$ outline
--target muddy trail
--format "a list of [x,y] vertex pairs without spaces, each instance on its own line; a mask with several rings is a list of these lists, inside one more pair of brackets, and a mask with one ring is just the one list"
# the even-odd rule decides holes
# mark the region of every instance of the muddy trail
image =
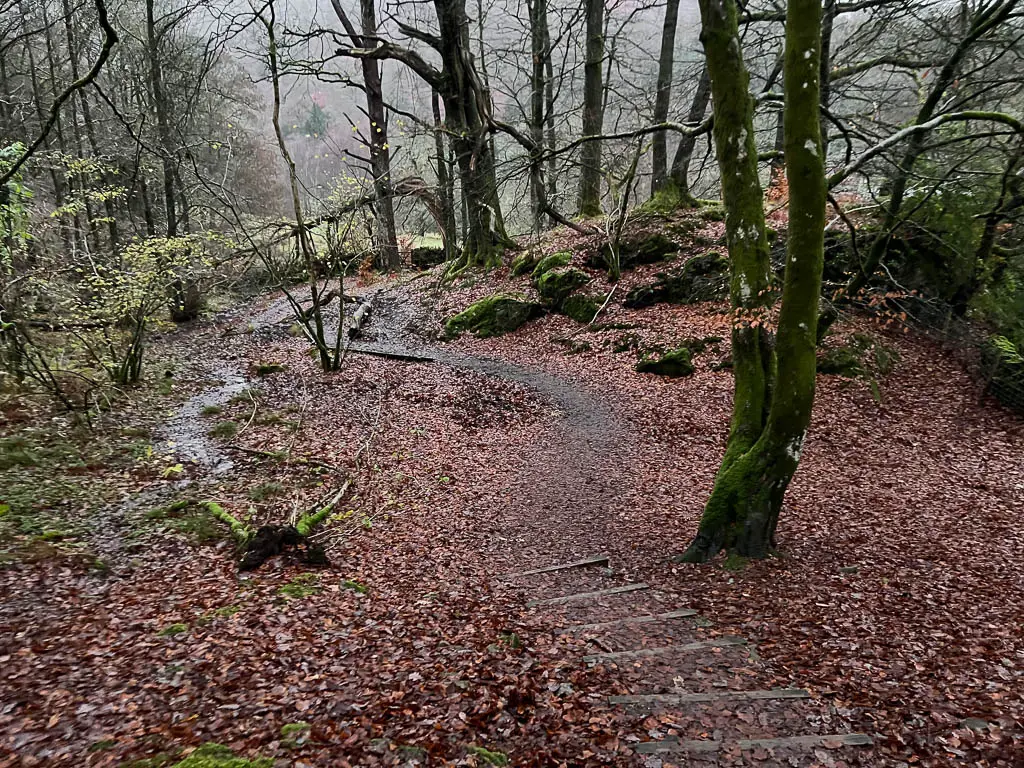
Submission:
[[[519,471],[513,476],[495,478],[502,486],[496,490],[507,500],[500,508],[489,510],[490,522],[485,546],[497,574],[505,569],[546,563],[554,557],[585,556],[601,551],[615,534],[607,513],[629,486],[632,475],[628,468],[631,438],[627,428],[599,395],[566,378],[499,359],[462,353],[434,336],[430,311],[418,295],[390,288],[364,293],[360,300],[372,302],[370,318],[356,340],[349,343],[347,355],[383,356],[412,364],[468,371],[524,386],[558,413],[553,423],[539,426],[536,439],[518,459]],[[163,429],[180,460],[196,463],[216,473],[231,469],[230,459],[210,440],[196,416],[208,405],[220,405],[249,386],[234,362],[226,359],[215,362],[213,375],[224,382],[193,396]],[[237,325],[248,325],[256,335],[270,338],[281,335],[294,318],[287,300],[281,297],[262,310],[238,314],[232,321]],[[336,311],[325,310],[326,335],[331,340],[337,323]],[[346,328],[352,312],[346,311]]]

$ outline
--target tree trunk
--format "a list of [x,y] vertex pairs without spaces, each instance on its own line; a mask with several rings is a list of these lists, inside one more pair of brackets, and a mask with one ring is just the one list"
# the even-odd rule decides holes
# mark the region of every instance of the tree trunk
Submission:
[[154,0],[146,0],[146,26],[148,58],[152,104],[156,115],[162,167],[167,237],[176,237],[178,222],[176,199],[174,189],[174,148],[171,133],[168,102],[165,93],[161,62],[159,55],[159,42],[156,28]]
[[[604,0],[585,0],[586,26],[586,41],[584,75],[584,95],[582,129],[582,137],[601,135],[603,125],[603,107],[602,62],[604,54]],[[599,139],[584,143],[580,153],[581,170],[579,190],[579,213],[586,218],[601,215],[601,173],[602,143]]]
[[[776,527],[786,489],[797,468],[812,410],[816,371],[816,327],[822,274],[826,187],[820,132],[819,65],[821,38],[821,0],[789,0],[786,26],[785,79],[785,156],[790,195],[785,281],[776,343],[777,375],[766,425],[754,444],[722,465],[702,518],[698,534],[682,559],[691,562],[703,562],[724,548],[746,557],[765,557],[773,546]],[[706,27],[720,0],[702,0],[702,13]],[[723,16],[732,20],[727,31],[734,31],[735,7],[727,0],[728,6]],[[725,182],[727,165],[721,165]],[[738,397],[736,407],[744,407]],[[743,97],[749,102],[744,86]]]
[[544,219],[542,201],[545,196],[545,175],[541,157],[545,146],[544,133],[546,117],[545,112],[545,95],[549,85],[546,81],[546,75],[550,62],[547,0],[529,0],[529,7],[531,30],[531,48],[532,56],[531,89],[530,134],[537,149],[531,159],[530,172],[532,221],[534,232],[539,233],[544,229]]
[[[655,124],[666,122],[668,118],[673,76],[675,41],[679,4],[679,0],[667,0],[662,35],[654,115],[653,119]],[[659,131],[652,136],[652,169],[651,192],[652,197],[662,190],[668,180],[667,153],[667,132]]]
[[[376,201],[374,205],[378,222],[382,266],[389,270],[396,270],[401,266],[394,212],[394,197],[392,188],[387,119],[383,95],[380,66],[377,60],[363,57],[361,64],[365,89],[369,122],[370,164]],[[335,12],[355,45],[364,48],[375,47],[374,39],[378,32],[374,0],[360,0],[362,36],[360,36],[346,14],[339,0],[331,0]]]
[[[684,135],[677,146],[670,172],[670,190],[679,205],[693,206],[695,203],[688,184],[689,170],[697,139],[696,135]],[[700,73],[697,86],[687,117],[687,122],[692,124],[703,121],[711,96],[710,74],[705,63]]]
[[436,155],[438,187],[438,197],[441,202],[442,214],[442,233],[444,241],[445,255],[446,262],[453,261],[456,250],[456,228],[453,199],[453,191],[449,178],[449,169],[445,149],[442,119],[440,108],[440,99],[436,89],[433,88],[431,101],[435,128],[434,132]]
[[491,146],[489,142],[491,103],[474,67],[469,38],[469,20],[465,11],[465,0],[435,0],[443,71],[440,91],[445,107],[445,117],[460,172],[463,200],[466,207],[466,230],[462,256],[456,267],[473,266],[491,267],[499,265],[503,248],[512,244],[501,223],[501,209]]

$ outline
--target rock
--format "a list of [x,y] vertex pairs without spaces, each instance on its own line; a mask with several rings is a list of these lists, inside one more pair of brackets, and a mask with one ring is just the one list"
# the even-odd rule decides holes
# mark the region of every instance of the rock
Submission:
[[430,247],[425,246],[414,248],[410,251],[410,262],[417,269],[424,270],[445,262],[445,252],[444,248]]
[[482,338],[494,337],[516,330],[530,320],[540,315],[542,310],[539,304],[527,301],[523,297],[506,294],[495,294],[471,305],[448,320],[444,326],[449,337],[453,337],[464,331],[469,331]]
[[520,276],[532,271],[536,267],[538,262],[536,255],[532,252],[527,251],[516,256],[511,265],[510,270],[512,276]]
[[[641,238],[627,239],[620,243],[619,250],[620,267],[624,270],[632,268],[638,265],[656,263],[665,260],[679,251],[678,245],[661,232]],[[611,246],[607,244],[588,259],[588,266],[598,269],[606,269],[609,265],[612,254]]]
[[989,729],[991,726],[989,722],[980,718],[968,717],[961,721],[960,725],[964,728],[967,728],[974,731],[983,731]]
[[577,322],[582,324],[591,323],[603,302],[603,297],[598,297],[581,294],[569,295],[562,303],[560,311]]
[[534,268],[532,273],[532,277],[535,282],[539,280],[543,274],[552,270],[567,266],[571,263],[572,255],[568,252],[564,251],[555,253],[541,259]]
[[729,264],[726,258],[716,251],[710,251],[702,255],[689,259],[680,270],[674,273],[660,273],[653,284],[637,287],[629,292],[623,302],[626,308],[640,308],[659,303],[687,304],[713,299],[725,293],[726,285],[725,277],[728,271]]
[[847,378],[854,378],[866,374],[860,352],[850,347],[845,346],[827,349],[820,353],[817,359],[817,371],[822,374],[831,375],[837,375]]
[[558,309],[573,291],[589,282],[591,278],[581,270],[574,268],[563,269],[544,272],[536,282],[536,287],[542,301]]
[[683,377],[691,375],[695,369],[692,363],[690,349],[682,347],[665,353],[656,359],[647,357],[637,363],[635,370],[641,373],[650,373],[670,377]]

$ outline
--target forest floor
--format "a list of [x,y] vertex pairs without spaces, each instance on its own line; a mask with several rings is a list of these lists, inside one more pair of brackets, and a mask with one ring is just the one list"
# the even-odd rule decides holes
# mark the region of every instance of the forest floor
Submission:
[[[162,336],[151,368],[154,386],[109,410],[88,431],[28,400],[5,402],[0,510],[0,766],[172,766],[205,742],[291,766],[454,765],[574,766],[661,765],[1024,765],[1024,574],[1024,422],[986,400],[958,362],[929,341],[858,318],[844,319],[831,342],[866,333],[899,353],[894,371],[870,380],[820,376],[814,422],[779,527],[780,557],[754,563],[671,564],[693,534],[724,448],[731,402],[731,374],[716,364],[728,356],[729,316],[719,302],[627,310],[614,297],[600,323],[587,330],[561,315],[547,315],[502,338],[437,341],[440,321],[494,290],[531,290],[504,268],[437,291],[435,272],[360,287],[376,296],[366,346],[429,356],[433,362],[404,361],[351,352],[339,373],[323,374],[294,330],[280,296],[267,296]],[[171,501],[212,499],[252,523],[285,522],[333,497],[348,478],[352,486],[320,535],[332,564],[316,570],[285,555],[242,575],[224,529],[197,510],[166,511]],[[874,747],[726,748],[712,755],[635,754],[637,743],[674,738],[719,740],[850,732],[869,734]],[[701,693],[806,688],[811,698],[794,702],[712,700],[656,713],[610,705],[608,696],[684,690]],[[634,372],[638,351],[710,336],[723,338],[695,357],[696,373],[677,380]],[[642,630],[562,633],[560,627],[682,610],[698,614]],[[702,646],[692,657],[582,657],[683,641]],[[608,564],[518,579],[507,574],[600,554]],[[530,600],[625,586],[631,590],[581,604],[527,606]],[[617,292],[651,279],[654,266],[629,272]],[[568,237],[582,267],[589,243]],[[718,647],[734,636],[747,641],[743,648]],[[711,223],[694,249],[716,237]]]

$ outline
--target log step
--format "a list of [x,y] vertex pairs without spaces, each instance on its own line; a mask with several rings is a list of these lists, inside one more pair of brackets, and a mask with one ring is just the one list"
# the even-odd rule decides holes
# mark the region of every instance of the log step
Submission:
[[512,579],[541,574],[586,567],[597,565],[607,565],[609,561],[609,556],[605,554],[592,556],[572,562],[548,566],[502,576],[503,579]]
[[681,692],[675,693],[614,696],[609,698],[609,703],[615,705],[672,705],[690,703],[700,703],[730,700],[751,701],[762,700],[801,699],[810,698],[810,692],[804,689],[787,688],[783,689],[757,690],[727,690],[702,693]]
[[745,645],[746,641],[740,637],[727,636],[706,641],[701,641],[680,645],[675,645],[614,652],[606,652],[584,656],[583,661],[588,662],[626,660],[651,657],[677,652],[687,652],[713,648]]
[[702,740],[685,741],[672,737],[660,741],[642,742],[636,746],[636,752],[643,754],[652,754],[668,752],[714,752],[735,744],[742,750],[750,750],[760,748],[800,747],[807,748],[835,742],[838,746],[871,746],[873,742],[872,738],[865,734],[854,733],[848,734],[808,735],[788,737],[736,740],[732,741]]
[[532,607],[550,605],[563,604],[580,600],[595,599],[607,596],[645,590],[650,587],[644,583],[636,583],[623,586],[590,592],[579,593],[551,598],[532,600],[527,603],[527,607]]
[[692,609],[681,609],[660,614],[629,617],[611,621],[571,626],[559,631],[563,634],[588,631],[595,631],[622,626],[648,623],[679,618],[685,618],[697,615],[697,611]]

